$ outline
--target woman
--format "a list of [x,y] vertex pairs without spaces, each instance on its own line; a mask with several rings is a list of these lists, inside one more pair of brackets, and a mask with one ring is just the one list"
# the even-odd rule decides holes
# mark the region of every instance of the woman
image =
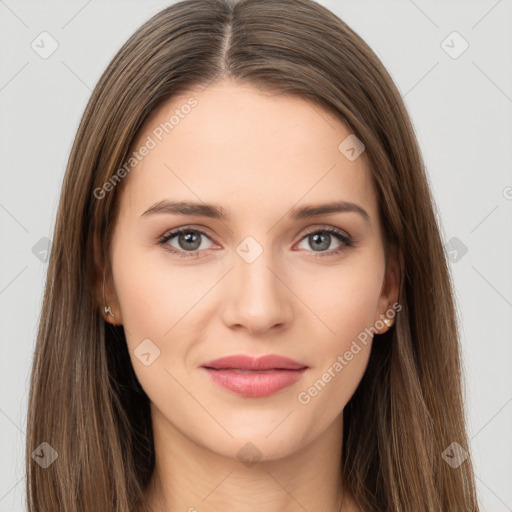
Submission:
[[406,109],[389,75],[371,49],[337,16],[310,0],[186,0],[166,8],[143,25],[117,53],[94,90],[77,133],[62,189],[31,380],[27,443],[27,498],[29,511],[288,511],[479,511],[464,421],[458,339],[450,280],[424,166]]

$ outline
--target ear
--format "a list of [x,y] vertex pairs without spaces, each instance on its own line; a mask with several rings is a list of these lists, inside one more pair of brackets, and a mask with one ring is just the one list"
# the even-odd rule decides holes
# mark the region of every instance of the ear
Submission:
[[[396,245],[391,245],[388,250],[385,274],[377,309],[374,324],[380,325],[384,324],[383,328],[378,330],[378,334],[382,334],[391,328],[395,320],[396,312],[402,308],[398,305],[398,301],[400,286],[401,266],[398,251]],[[388,322],[388,325],[383,321],[385,318]]]
[[95,269],[94,288],[96,300],[101,313],[105,321],[113,325],[122,325],[122,316],[113,281],[111,269],[108,258],[106,262],[102,250],[102,245],[96,236],[93,240],[94,264]]

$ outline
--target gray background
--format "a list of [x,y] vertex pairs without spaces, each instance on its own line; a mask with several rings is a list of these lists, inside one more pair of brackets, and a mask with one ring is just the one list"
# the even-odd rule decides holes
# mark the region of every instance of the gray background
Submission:
[[[443,238],[449,255],[461,324],[469,432],[483,511],[512,511],[512,259],[512,2],[504,0],[461,1],[331,1],[320,1],[340,16],[370,44],[393,76],[409,108],[428,169],[429,177],[441,218]],[[62,178],[75,131],[91,90],[116,51],[141,23],[171,2],[29,1],[0,0],[0,149],[1,153],[0,222],[0,512],[24,511],[23,451],[29,374],[47,264],[45,260],[45,237],[51,238]],[[30,45],[45,30],[59,43],[55,52],[44,60]],[[456,30],[470,46],[455,59],[464,42],[452,34]]]

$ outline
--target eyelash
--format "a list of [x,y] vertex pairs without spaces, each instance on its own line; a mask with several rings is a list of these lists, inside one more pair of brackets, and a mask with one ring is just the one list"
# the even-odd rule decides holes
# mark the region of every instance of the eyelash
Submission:
[[[327,227],[309,231],[302,236],[301,241],[311,235],[319,233],[327,233],[336,237],[342,244],[339,248],[328,251],[310,251],[316,253],[314,257],[320,257],[335,256],[341,254],[349,248],[354,246],[354,242],[352,238],[346,235],[342,232],[334,228]],[[163,249],[179,257],[186,258],[190,257],[197,258],[199,253],[197,250],[189,254],[185,251],[179,251],[167,244],[167,242],[178,235],[191,232],[197,233],[206,237],[210,238],[206,233],[199,229],[195,228],[185,228],[187,227],[177,229],[164,235],[158,239],[158,243],[163,247]]]

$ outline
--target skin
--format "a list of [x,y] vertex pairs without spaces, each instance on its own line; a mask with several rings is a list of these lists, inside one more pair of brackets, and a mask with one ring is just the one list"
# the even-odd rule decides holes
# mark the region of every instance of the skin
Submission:
[[[155,511],[289,512],[339,510],[343,487],[340,462],[343,410],[366,370],[372,338],[308,404],[300,404],[297,393],[309,389],[366,328],[374,325],[398,298],[398,269],[395,257],[389,258],[387,268],[376,194],[364,153],[352,162],[337,147],[351,132],[335,115],[303,99],[288,95],[277,95],[225,80],[175,97],[153,112],[142,128],[133,147],[140,147],[155,128],[193,95],[199,104],[135,167],[122,183],[119,212],[110,249],[112,276],[107,282],[106,298],[115,316],[106,320],[123,325],[134,370],[151,403],[157,466],[146,497]],[[295,359],[309,367],[297,383],[265,398],[247,398],[219,387],[198,368],[202,363],[219,357],[242,353],[253,355],[277,354]],[[166,213],[141,215],[154,204],[165,199],[212,203],[222,206],[231,217],[225,220]],[[207,234],[195,256],[182,258],[166,251],[157,238],[179,227],[199,228]],[[357,203],[369,213],[369,222],[355,212],[343,212],[292,221],[286,216],[293,207],[343,200]],[[338,254],[332,253],[345,244],[327,233],[326,249],[316,250],[307,233],[332,227],[352,236],[355,245]],[[248,235],[254,238],[264,251],[250,264],[235,251]],[[148,338],[161,353],[149,366],[143,365],[133,351]],[[249,468],[236,454],[248,442],[256,447],[262,458]],[[342,511],[360,510],[347,489]],[[177,235],[166,244],[187,253]]]

